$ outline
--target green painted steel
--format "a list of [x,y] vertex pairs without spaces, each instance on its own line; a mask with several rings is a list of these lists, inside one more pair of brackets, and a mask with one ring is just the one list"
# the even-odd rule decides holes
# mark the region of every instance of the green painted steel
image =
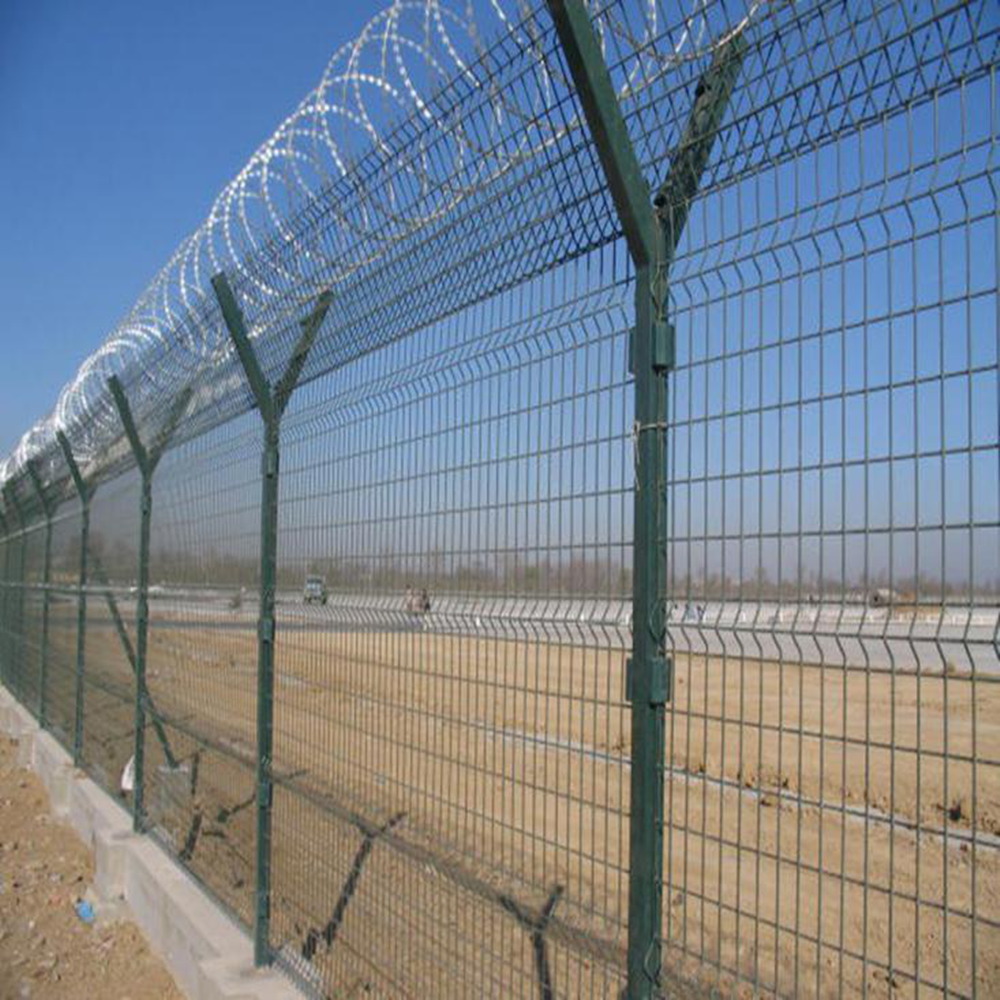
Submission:
[[[97,586],[91,589],[96,590],[104,599],[116,633],[125,654],[134,678],[138,679],[137,660],[137,653],[130,637],[108,577],[97,554],[91,551],[89,559],[92,577],[97,581]],[[178,760],[172,749],[160,716],[156,709],[144,679],[142,686],[145,715],[151,716],[153,728],[157,735],[168,766],[172,769],[178,767]]]
[[633,1000],[653,997],[659,984],[662,899],[663,801],[662,786],[663,736],[663,703],[668,691],[653,699],[654,673],[666,669],[663,657],[663,584],[666,569],[661,527],[665,504],[663,470],[666,393],[663,372],[653,368],[652,331],[661,306],[653,300],[657,246],[652,199],[635,156],[599,46],[583,3],[550,1],[549,7],[635,263],[635,330],[632,342],[635,394],[636,482],[634,506],[633,643],[628,675],[631,706],[632,761],[630,790],[629,891],[627,994]]
[[[141,478],[140,509],[140,535],[136,608],[136,647],[133,655],[129,655],[135,678],[135,690],[133,823],[136,832],[142,832],[145,824],[144,802],[145,784],[145,738],[147,708],[151,709],[154,725],[169,767],[175,769],[178,763],[162,724],[149,695],[146,678],[149,618],[149,572],[153,474],[190,397],[190,389],[180,394],[151,449],[147,450],[143,444],[126,395],[117,376],[109,378],[109,387],[132,450]],[[120,624],[120,617],[113,608],[113,616]],[[119,627],[124,642],[128,635]]]
[[50,601],[50,593],[52,554],[53,520],[57,505],[52,502],[46,492],[35,462],[29,462],[28,467],[29,475],[45,520],[42,584],[42,616],[39,671],[38,714],[39,725],[43,730],[47,728],[47,698],[49,655]]
[[0,676],[6,686],[10,687],[10,654],[9,650],[10,632],[10,627],[8,619],[8,593],[11,576],[10,566],[11,536],[9,512],[5,510],[0,516],[0,532],[3,536],[4,555],[3,564],[3,585],[0,591]]
[[15,639],[13,624],[13,591],[16,574],[15,563],[15,541],[14,512],[5,493],[4,502],[3,529],[5,534],[4,543],[4,582],[2,598],[2,622],[3,632],[0,644],[0,654],[4,660],[2,665],[4,682],[9,689],[13,688],[15,677],[14,647]]
[[20,538],[17,583],[14,605],[14,631],[16,638],[17,686],[20,700],[25,703],[26,663],[27,646],[24,625],[24,609],[27,584],[27,553],[29,521],[24,508],[17,495],[16,486],[12,495],[20,526]]
[[738,32],[715,51],[710,68],[700,82],[681,142],[672,157],[669,176],[653,199],[634,150],[591,19],[582,0],[549,0],[549,9],[635,265],[635,324],[631,344],[631,369],[635,378],[635,487],[634,502],[633,647],[626,669],[627,697],[632,706],[629,858],[628,997],[652,998],[660,988],[663,880],[665,705],[671,698],[672,666],[666,655],[667,512],[666,491],[667,374],[674,364],[674,333],[667,316],[669,268],[740,68],[745,44]]
[[[588,997],[729,995],[855,997],[885,986],[964,998],[997,993],[992,941],[1000,922],[1000,874],[988,834],[1000,775],[997,626],[1000,520],[998,389],[997,28],[992,5],[737,1],[533,0],[464,51],[443,4],[416,2],[432,14],[404,61],[432,56],[434,95],[404,115],[348,116],[374,143],[340,148],[333,71],[259,155],[41,423],[0,467],[0,657],[5,680],[36,704],[57,738],[72,745],[79,507],[54,431],[63,430],[94,500],[87,508],[84,768],[111,792],[130,757],[137,761],[136,821],[255,936],[255,954],[299,978],[311,995]],[[347,56],[370,94],[382,83],[371,35]],[[410,9],[377,37],[404,41]],[[383,70],[404,66],[382,45]]]
[[17,556],[15,568],[11,575],[11,587],[9,595],[9,623],[10,649],[9,656],[11,664],[13,686],[20,700],[24,702],[24,676],[23,599],[25,584],[25,565],[26,523],[23,509],[17,496],[15,484],[9,482],[3,491],[8,507],[15,515],[17,522],[16,536],[12,531],[12,538],[17,538]]
[[577,0],[546,0],[589,128],[634,263],[639,267],[651,265],[657,256],[657,237],[651,193],[633,148],[627,127],[622,117],[617,98],[585,5]]
[[141,493],[141,517],[137,608],[135,715],[133,826],[137,832],[142,830],[144,825],[145,739],[146,662],[149,618],[148,603],[150,526],[152,505],[152,476],[143,467]]
[[4,682],[9,689],[13,689],[16,679],[14,660],[13,595],[14,581],[16,574],[16,563],[14,558],[15,546],[15,512],[6,491],[3,491],[5,518],[4,522],[6,535],[5,541],[3,606],[3,638]]
[[59,431],[57,437],[81,503],[81,517],[78,588],[74,729],[73,740],[73,757],[75,766],[82,766],[85,687],[85,668],[87,609],[88,559],[90,524],[90,505],[94,491],[85,481],[73,455],[71,446],[64,433]]
[[3,496],[8,514],[9,531],[8,536],[8,544],[10,552],[5,593],[5,607],[6,659],[8,663],[8,685],[12,690],[16,689],[18,680],[17,647],[17,637],[15,623],[16,589],[19,576],[18,564],[21,533],[16,511],[8,491],[4,490]]
[[275,595],[277,576],[278,504],[280,448],[280,421],[293,393],[303,366],[332,301],[329,293],[321,294],[316,307],[301,323],[301,332],[281,377],[272,390],[260,366],[247,332],[242,312],[226,276],[220,273],[212,278],[212,284],[227,328],[264,422],[261,477],[260,544],[260,599],[258,621],[257,699],[256,742],[257,746],[254,943],[254,959],[257,966],[268,964],[274,959],[270,943],[273,774],[274,651],[276,638]]
[[13,574],[12,564],[13,540],[14,530],[13,526],[14,516],[5,494],[2,495],[5,503],[3,518],[4,542],[4,582],[0,608],[0,617],[3,631],[0,640],[0,656],[2,656],[2,674],[4,683],[8,688],[12,688],[13,668],[13,630],[11,613],[12,603],[11,599]]
[[[695,90],[695,100],[679,143],[671,158],[670,173],[653,198],[659,223],[660,262],[665,274],[672,261],[689,215],[691,203],[697,192],[742,67],[748,44],[741,31],[736,31],[714,49],[711,63]],[[661,310],[666,301],[665,287],[658,293]]]
[[112,376],[109,385],[141,475],[140,518],[140,537],[136,611],[135,697],[134,746],[134,781],[132,807],[133,830],[141,832],[144,825],[145,756],[145,742],[146,720],[145,713],[146,659],[148,628],[149,549],[152,500],[152,472],[148,456],[134,423],[128,401],[117,377]]

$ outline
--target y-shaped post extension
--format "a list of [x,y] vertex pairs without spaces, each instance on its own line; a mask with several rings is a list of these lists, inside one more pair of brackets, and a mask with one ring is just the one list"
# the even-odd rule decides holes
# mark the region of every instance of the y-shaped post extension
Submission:
[[630,139],[602,53],[583,0],[548,0],[548,4],[636,269],[635,327],[632,338],[632,369],[635,380],[636,481],[634,499],[632,655],[626,666],[626,693],[631,704],[630,855],[627,996],[632,1000],[654,997],[660,979],[663,878],[663,805],[665,704],[670,698],[672,666],[666,655],[666,466],[667,374],[674,364],[674,328],[667,318],[669,268],[742,64],[746,44],[738,32],[721,41],[697,88],[689,120],[673,157],[667,180],[653,199]]
[[[141,476],[139,560],[136,613],[136,647],[133,655],[129,655],[135,676],[134,774],[133,791],[133,829],[141,833],[144,823],[144,805],[145,775],[144,763],[146,718],[147,708],[153,717],[153,723],[169,766],[176,767],[176,759],[147,690],[146,678],[149,614],[148,604],[152,485],[153,474],[175,431],[191,395],[190,388],[181,392],[171,408],[161,429],[147,449],[143,444],[126,395],[118,377],[111,375],[108,384]],[[120,629],[127,653],[131,654],[124,631]],[[116,609],[112,608],[113,615],[117,618]]]
[[255,965],[265,965],[271,961],[269,938],[271,889],[270,880],[273,737],[273,711],[278,488],[280,422],[331,302],[330,292],[324,292],[313,310],[300,324],[301,332],[282,376],[274,386],[270,386],[261,368],[246,328],[242,312],[225,275],[220,273],[211,280],[228,330],[264,423],[260,545],[260,594],[258,628],[257,709],[257,767],[256,896],[254,936]]

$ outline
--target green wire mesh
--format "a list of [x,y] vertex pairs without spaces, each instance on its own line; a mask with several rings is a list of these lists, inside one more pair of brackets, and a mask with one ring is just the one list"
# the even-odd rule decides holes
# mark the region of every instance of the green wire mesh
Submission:
[[[381,16],[249,164],[43,421],[4,465],[0,663],[4,682],[69,749],[75,742],[81,506],[54,431],[64,431],[91,487],[81,764],[125,803],[133,744],[140,481],[106,382],[118,375],[146,442],[182,414],[153,480],[145,744],[146,829],[246,925],[254,922],[261,423],[207,278],[226,271],[266,378],[276,380],[320,291],[334,296],[281,426],[269,947],[280,965],[314,996],[618,996],[625,985],[631,728],[623,667],[632,642],[634,395],[628,361],[635,275],[548,13],[534,3],[493,21],[489,45],[471,28],[406,99],[414,107],[362,126],[365,142],[331,168],[330,116],[350,102],[349,53],[405,34],[402,12]],[[1000,447],[997,177],[999,11],[993,3],[702,2],[680,5],[620,0],[590,9],[633,144],[652,189],[662,183],[713,48],[737,30],[749,43],[740,76],[668,277],[677,362],[669,377],[665,477],[669,527],[665,617],[675,685],[667,713],[662,990],[671,995],[989,996],[1000,990]],[[421,53],[439,52],[448,33],[425,22]],[[51,518],[32,489],[28,464],[40,474]]]

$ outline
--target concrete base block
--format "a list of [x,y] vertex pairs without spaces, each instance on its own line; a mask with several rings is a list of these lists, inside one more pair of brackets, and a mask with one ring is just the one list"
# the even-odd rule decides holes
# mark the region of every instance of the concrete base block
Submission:
[[124,898],[128,857],[133,840],[138,839],[133,832],[106,828],[98,831],[95,836],[95,889],[106,902]]
[[131,831],[131,821],[121,804],[114,801],[96,784],[77,771],[75,780],[71,782],[68,803],[69,821],[83,841],[92,851],[96,851],[97,835],[102,832],[128,836]]
[[[199,928],[197,911],[199,903],[194,887],[162,851],[149,842],[143,841],[135,844],[129,852],[124,875],[124,893],[137,924],[141,928],[154,950],[164,957],[179,985],[189,996],[196,996],[199,982],[199,966],[202,961],[217,954],[206,937],[213,927]],[[216,920],[228,923],[220,912]]]
[[101,902],[97,909],[110,920],[125,917],[136,923],[170,970],[179,988],[193,1000],[302,1000],[303,994],[279,971],[254,969],[251,940],[172,859],[149,839],[133,834],[129,812],[71,764],[71,758],[50,734],[39,730],[33,718],[0,686],[0,731],[22,740],[24,762],[39,775],[48,792],[53,814],[69,822],[94,852],[96,870],[93,891]]
[[191,996],[203,1000],[294,1000],[302,996],[285,977],[274,971],[253,969],[251,941],[163,851],[145,839],[133,838],[129,848],[125,876],[125,895],[134,919],[156,951],[164,956],[179,985]]
[[48,793],[52,813],[59,818],[64,820],[68,818],[70,788],[74,777],[71,757],[49,733],[39,731],[32,739],[32,752],[31,767],[42,781]]
[[9,735],[11,725],[9,712],[16,703],[15,699],[0,685],[0,732],[4,735]]
[[3,696],[0,700],[0,732],[9,737],[18,741],[17,762],[20,767],[31,767],[32,747],[35,735],[40,731],[35,718],[7,692],[3,690]]
[[244,962],[236,962],[229,958],[218,958],[205,961],[201,964],[202,979],[199,996],[200,1000],[285,1000],[292,997],[300,998],[301,994],[293,988],[285,977],[271,970],[254,969],[249,954]]
[[38,723],[28,710],[12,699],[6,710],[6,731],[10,737],[17,739],[27,736],[38,730]]

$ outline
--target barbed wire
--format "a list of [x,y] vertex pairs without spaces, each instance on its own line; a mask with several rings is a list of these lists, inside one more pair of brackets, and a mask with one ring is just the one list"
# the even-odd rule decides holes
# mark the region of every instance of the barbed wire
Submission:
[[[371,18],[356,39],[334,52],[319,82],[218,195],[204,223],[182,243],[118,325],[62,390],[51,414],[31,427],[0,466],[0,482],[22,475],[30,461],[60,462],[55,433],[68,434],[81,465],[106,464],[122,432],[108,394],[107,379],[114,374],[136,391],[135,408],[140,421],[185,386],[193,387],[192,407],[218,391],[231,355],[220,324],[206,321],[214,308],[209,279],[224,270],[263,306],[289,316],[321,290],[348,280],[387,256],[394,246],[444,217],[518,165],[536,158],[581,125],[577,114],[555,116],[549,112],[571,89],[550,43],[550,22],[543,5],[523,1],[451,4],[436,0],[398,0]],[[656,0],[643,0],[635,6],[592,4],[592,17],[603,46],[627,55],[618,75],[621,99],[631,99],[677,65],[702,57],[734,31],[743,30],[771,0],[742,4],[736,14],[712,0],[694,0],[681,10],[666,47],[664,19]],[[324,239],[303,240],[294,220],[322,201]],[[389,137],[400,120],[417,124],[414,143],[404,158]],[[513,88],[489,67],[500,58],[520,60],[520,86]],[[394,168],[377,176],[359,166],[374,155],[392,163]],[[275,334],[277,326],[259,321],[250,332],[259,342]],[[348,184],[353,196],[349,203],[328,195],[333,186]],[[248,265],[248,260],[268,249],[266,267]],[[451,90],[479,99],[441,100]]]

